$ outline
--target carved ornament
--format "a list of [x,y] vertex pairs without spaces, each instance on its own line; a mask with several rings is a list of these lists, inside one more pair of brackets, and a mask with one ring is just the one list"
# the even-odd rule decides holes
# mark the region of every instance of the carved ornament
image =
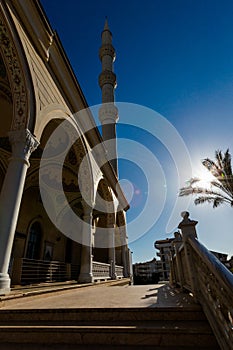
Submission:
[[26,84],[25,79],[23,74],[23,70],[20,64],[20,60],[12,37],[1,13],[0,14],[0,48],[5,65],[7,70],[10,83],[11,87],[13,102],[13,107],[14,111],[12,125],[11,129],[13,130],[22,129],[26,127],[28,116],[28,104]]

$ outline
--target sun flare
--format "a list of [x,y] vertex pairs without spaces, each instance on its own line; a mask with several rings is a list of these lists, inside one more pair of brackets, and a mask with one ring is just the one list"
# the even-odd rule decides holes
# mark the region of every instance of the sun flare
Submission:
[[200,180],[198,183],[198,186],[205,188],[210,188],[211,186],[211,181],[216,180],[214,176],[208,171],[204,169],[203,170],[199,172],[197,176]]

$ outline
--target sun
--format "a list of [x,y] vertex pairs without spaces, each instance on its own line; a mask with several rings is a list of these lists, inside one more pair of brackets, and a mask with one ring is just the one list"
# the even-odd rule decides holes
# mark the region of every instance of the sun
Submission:
[[202,169],[197,175],[197,177],[201,180],[198,182],[198,186],[201,187],[208,189],[211,188],[211,181],[216,180],[216,178],[206,169]]

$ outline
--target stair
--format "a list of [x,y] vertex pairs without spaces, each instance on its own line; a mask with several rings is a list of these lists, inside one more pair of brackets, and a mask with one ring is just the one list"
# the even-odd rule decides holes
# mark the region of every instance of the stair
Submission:
[[0,349],[75,349],[145,349],[184,349],[219,349],[216,340],[200,306],[199,305],[187,307],[127,308],[97,309],[99,308],[67,309],[43,309],[11,310],[0,310]]

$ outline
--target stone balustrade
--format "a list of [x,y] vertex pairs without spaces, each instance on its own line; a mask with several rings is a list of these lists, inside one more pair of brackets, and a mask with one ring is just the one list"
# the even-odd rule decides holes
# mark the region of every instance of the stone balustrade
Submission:
[[93,261],[92,266],[93,279],[96,280],[101,280],[110,279],[111,277],[111,268],[110,264],[98,262]]
[[115,265],[115,271],[117,278],[123,278],[124,276],[124,270],[123,266]]
[[200,303],[213,330],[220,346],[222,350],[232,349],[233,339],[233,306],[232,302],[233,296],[233,275],[206,247],[198,241],[195,226],[198,222],[191,220],[187,218],[180,223],[179,227],[182,233],[182,241],[178,241],[174,240],[173,244],[173,248],[171,252],[171,275],[170,277],[171,283],[176,285],[191,292],[198,303]]

